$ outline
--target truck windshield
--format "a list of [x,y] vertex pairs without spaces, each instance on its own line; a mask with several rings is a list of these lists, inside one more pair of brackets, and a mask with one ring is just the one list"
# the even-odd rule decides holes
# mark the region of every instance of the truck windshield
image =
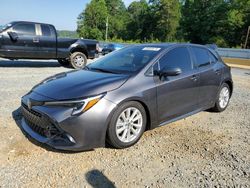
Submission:
[[13,25],[10,23],[7,24],[2,26],[0,26],[0,32],[1,32],[7,29]]
[[104,57],[103,57],[87,66],[87,69],[95,71],[96,70],[102,71],[105,72],[111,72],[125,74],[130,74],[136,72],[140,70],[147,64],[157,55],[162,51],[162,47],[146,46],[130,46],[117,51],[110,54]]

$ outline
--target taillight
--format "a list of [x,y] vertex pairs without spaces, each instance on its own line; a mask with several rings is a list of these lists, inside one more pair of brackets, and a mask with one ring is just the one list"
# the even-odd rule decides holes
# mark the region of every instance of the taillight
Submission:
[[96,43],[96,50],[99,51],[99,43]]

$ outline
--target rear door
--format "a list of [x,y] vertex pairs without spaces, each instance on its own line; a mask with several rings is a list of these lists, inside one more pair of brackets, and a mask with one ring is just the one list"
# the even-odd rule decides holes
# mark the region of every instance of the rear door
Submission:
[[199,105],[201,108],[209,106],[211,106],[214,102],[216,98],[221,79],[222,71],[218,65],[217,61],[219,60],[206,48],[202,47],[193,47],[192,45],[191,49],[195,60],[195,66],[199,73],[200,80],[199,85]]
[[184,46],[185,47],[178,47],[171,50],[161,57],[159,61],[159,68],[162,69],[165,67],[179,68],[183,71],[180,75],[176,76],[171,76],[161,79],[157,79],[157,97],[158,119],[160,124],[164,122],[196,110],[198,107],[198,85],[199,79],[197,73],[195,69],[193,69],[193,65],[190,54],[188,48]]
[[38,44],[40,52],[39,54],[39,58],[46,59],[52,59],[56,58],[57,40],[56,32],[53,26],[45,24],[39,24],[38,29],[39,27],[39,42]]

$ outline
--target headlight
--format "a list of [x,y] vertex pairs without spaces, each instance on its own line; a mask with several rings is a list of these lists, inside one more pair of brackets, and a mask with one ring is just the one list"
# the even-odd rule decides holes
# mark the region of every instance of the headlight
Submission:
[[104,95],[104,94],[80,100],[62,101],[55,101],[45,102],[44,105],[47,106],[66,106],[71,107],[73,108],[72,115],[77,115],[81,113],[85,112],[94,106]]

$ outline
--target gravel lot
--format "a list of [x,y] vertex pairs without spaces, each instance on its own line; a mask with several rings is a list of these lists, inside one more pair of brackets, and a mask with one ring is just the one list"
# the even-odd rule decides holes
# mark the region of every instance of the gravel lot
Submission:
[[74,153],[70,152],[66,153],[48,150],[43,146],[26,138],[18,126],[21,118],[19,107],[21,96],[28,92],[34,85],[47,77],[60,72],[72,70],[61,66],[55,61],[14,61],[0,60],[0,134],[0,187],[250,187],[250,70],[233,69],[234,93],[229,107],[222,113],[203,112],[171,124],[146,132],[139,143],[129,149],[118,150],[110,148],[101,148],[91,151]]

